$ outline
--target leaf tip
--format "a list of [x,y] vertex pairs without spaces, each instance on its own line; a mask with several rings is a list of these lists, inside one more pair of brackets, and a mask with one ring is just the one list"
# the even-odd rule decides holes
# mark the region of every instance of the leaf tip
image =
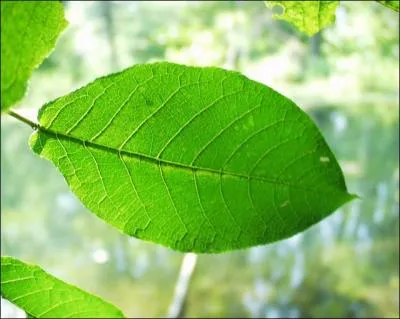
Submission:
[[342,202],[340,206],[344,205],[354,200],[361,199],[362,199],[359,195],[346,192]]
[[349,194],[349,198],[348,201],[351,201],[355,199],[362,199],[362,197],[356,194],[350,194],[349,192],[348,196]]

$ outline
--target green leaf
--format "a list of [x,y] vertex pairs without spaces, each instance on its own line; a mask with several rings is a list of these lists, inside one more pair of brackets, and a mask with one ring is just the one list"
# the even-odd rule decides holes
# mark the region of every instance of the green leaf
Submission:
[[24,96],[29,78],[31,77],[32,72],[44,59],[50,52],[54,46],[58,36],[68,23],[64,18],[63,5],[57,1],[1,1],[1,110],[4,111],[17,102]]
[[308,35],[311,36],[318,32],[322,29],[333,23],[335,20],[335,11],[339,4],[339,1],[264,1],[267,7],[272,8],[279,5],[283,10],[283,14],[273,14],[273,18],[284,20],[296,26],[299,30]]
[[398,1],[376,1],[379,3],[393,10],[394,11],[399,12],[399,9],[400,1],[396,0]]
[[122,318],[124,317],[121,311],[113,305],[105,301],[100,298],[62,281],[54,277],[46,272],[38,266],[25,263],[15,258],[2,256],[1,259],[1,295],[25,311],[30,317],[37,318]]
[[33,151],[50,160],[59,168],[72,190],[84,204],[100,218],[129,235],[161,244],[180,251],[219,252],[273,242],[300,232],[327,216],[338,207],[352,198],[347,192],[342,173],[335,158],[314,123],[291,101],[268,87],[247,78],[238,73],[217,68],[200,68],[167,63],[134,66],[119,73],[100,78],[85,87],[45,105],[39,112],[40,129],[31,137],[30,144]]

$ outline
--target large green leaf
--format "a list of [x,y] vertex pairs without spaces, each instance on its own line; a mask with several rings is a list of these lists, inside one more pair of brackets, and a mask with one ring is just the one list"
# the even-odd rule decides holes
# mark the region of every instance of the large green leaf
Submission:
[[300,232],[327,216],[338,207],[352,198],[347,192],[342,173],[335,158],[314,123],[291,101],[268,87],[253,81],[235,72],[214,68],[189,67],[170,63],[158,63],[146,65],[138,65],[121,72],[98,79],[85,87],[45,105],[39,112],[40,129],[31,137],[30,144],[34,152],[52,161],[63,174],[72,190],[86,206],[102,219],[130,235],[162,244],[180,251],[217,252],[273,242]]
[[57,1],[1,1],[1,110],[4,111],[17,102],[24,96],[28,81],[34,68],[38,66],[50,52],[54,46],[58,36],[67,25],[67,21],[64,18],[63,5]]
[[339,1],[264,1],[267,6],[271,8],[278,6],[282,7],[284,13],[272,15],[274,18],[284,20],[294,25],[301,31],[310,36],[331,24],[335,21],[335,11],[339,4]]
[[379,3],[393,10],[394,11],[399,12],[399,9],[400,1],[398,0],[394,1],[376,1]]
[[121,311],[113,305],[93,295],[60,280],[47,273],[38,266],[25,263],[15,258],[1,256],[1,296],[23,309],[30,317],[39,318],[122,318],[124,317]]

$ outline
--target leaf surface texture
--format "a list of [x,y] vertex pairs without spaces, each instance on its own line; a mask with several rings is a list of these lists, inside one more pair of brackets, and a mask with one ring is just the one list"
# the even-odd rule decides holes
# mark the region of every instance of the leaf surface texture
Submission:
[[40,64],[53,48],[58,37],[61,32],[68,24],[64,17],[63,5],[58,1],[1,1],[1,110],[4,111],[17,102],[24,96],[29,78],[30,78],[33,70]]
[[35,265],[28,264],[12,257],[1,256],[1,295],[25,311],[30,317],[37,318],[124,318],[122,312],[116,307],[100,298],[62,281],[49,274],[39,267]]
[[266,86],[251,80],[238,73],[217,68],[189,67],[168,62],[134,66],[119,73],[100,78],[80,89],[43,106],[39,113],[40,128],[31,138],[30,143],[34,152],[52,161],[65,177],[71,189],[88,208],[103,220],[129,235],[161,244],[180,251],[207,252],[220,252],[273,242],[300,232],[332,213],[336,208],[352,198],[347,192],[341,169],[318,129],[308,116],[290,100]]
[[280,14],[274,14],[273,18],[284,20],[292,24],[302,32],[310,36],[311,36],[331,24],[335,21],[335,11],[339,4],[339,1],[264,1],[268,8],[272,8],[279,5],[284,11]]

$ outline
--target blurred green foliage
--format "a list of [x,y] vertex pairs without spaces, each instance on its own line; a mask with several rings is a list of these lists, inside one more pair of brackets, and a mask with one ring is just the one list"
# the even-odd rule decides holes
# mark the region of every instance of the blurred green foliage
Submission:
[[[70,26],[61,37],[54,52],[33,75],[28,95],[19,106],[36,109],[49,100],[67,93],[100,76],[138,63],[164,60],[195,65],[212,65],[238,70],[290,97],[313,117],[343,167],[349,190],[360,195],[361,199],[348,204],[327,219],[300,235],[279,243],[223,255],[199,256],[186,307],[186,316],[209,317],[278,317],[399,317],[399,148],[399,16],[376,2],[343,1],[337,10],[335,24],[310,38],[302,34],[286,22],[273,20],[271,11],[266,9],[262,1],[144,2],[84,2],[64,1]],[[6,117],[2,117],[1,152],[1,176],[2,252],[40,265],[62,279],[105,298],[119,307],[130,317],[165,316],[171,299],[182,255],[162,247],[123,236],[86,211],[70,192],[64,180],[52,165],[32,154],[27,145],[30,129]]]
[[335,20],[335,12],[340,2],[335,0],[333,1],[264,1],[265,5],[275,11],[274,18],[284,20],[296,26],[296,28],[307,35],[311,36],[332,24]]

